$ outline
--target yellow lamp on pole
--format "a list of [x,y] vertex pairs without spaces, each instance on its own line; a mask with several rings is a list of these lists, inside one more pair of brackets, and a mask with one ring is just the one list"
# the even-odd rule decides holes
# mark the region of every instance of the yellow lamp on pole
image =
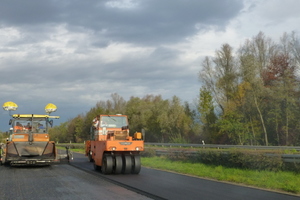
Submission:
[[9,101],[7,102],[5,102],[2,107],[3,107],[4,110],[9,111],[13,111],[17,110],[18,106],[16,103]]
[[45,108],[45,112],[49,114],[56,111],[57,110],[57,106],[51,103],[50,103],[46,105]]

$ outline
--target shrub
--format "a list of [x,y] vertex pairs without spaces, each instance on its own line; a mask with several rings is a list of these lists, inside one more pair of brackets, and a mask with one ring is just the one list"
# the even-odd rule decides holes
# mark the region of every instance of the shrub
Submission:
[[259,153],[251,151],[243,151],[233,150],[229,151],[209,150],[200,150],[193,154],[187,153],[190,151],[171,151],[166,155],[168,159],[173,160],[177,160],[194,162],[198,162],[211,165],[219,166],[219,165],[227,167],[236,168],[247,169],[262,170],[275,171],[279,171],[284,169],[283,160],[282,162],[281,154],[277,153],[271,154],[266,154],[262,152]]
[[152,157],[156,156],[156,150],[152,148],[145,148],[144,151],[140,152],[140,155],[143,157]]

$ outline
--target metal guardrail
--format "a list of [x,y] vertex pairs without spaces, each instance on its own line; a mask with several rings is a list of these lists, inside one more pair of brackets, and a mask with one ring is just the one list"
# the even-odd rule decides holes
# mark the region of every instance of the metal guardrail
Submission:
[[[152,143],[146,142],[145,145],[157,146],[164,147],[178,147],[203,148],[207,148],[226,149],[230,149],[228,148],[237,149],[255,149],[259,150],[260,149],[279,150],[295,150],[300,152],[300,146],[262,146],[242,145],[229,145],[209,144],[189,144],[169,143]],[[72,143],[60,143],[62,144],[57,143],[56,145],[65,147],[66,146],[72,146],[80,148],[84,148],[84,144]]]
[[[300,153],[300,146],[262,146],[242,145],[228,145],[208,144],[187,144],[167,143],[144,143],[147,145],[157,146],[164,147],[176,147],[205,148],[226,149],[242,149],[263,150],[295,150]],[[281,157],[284,163],[300,163],[300,154],[282,154]],[[198,152],[194,151],[178,151],[178,153],[182,153],[187,156],[196,156]],[[162,150],[156,150],[156,155],[166,155],[171,153],[171,152],[166,151]],[[173,154],[175,152],[176,154],[176,151],[172,151]]]
[[258,149],[263,149],[268,150],[266,149],[273,150],[295,150],[300,152],[300,146],[261,146],[243,145],[227,145],[209,144],[188,144],[170,143],[144,143],[147,145],[157,146],[166,147],[181,147],[200,148],[207,148],[226,149],[230,149],[228,148],[237,149],[254,149],[260,150]]
[[81,143],[56,143],[56,146],[65,147],[70,147],[71,149],[74,148],[72,149],[76,148],[77,150],[77,148],[80,149],[84,149],[85,148],[85,144]]
[[[205,148],[226,149],[242,149],[263,150],[295,150],[300,153],[300,146],[263,146],[241,145],[229,145],[207,144],[190,144],[168,143],[145,143],[145,145],[155,146],[160,147],[176,147],[197,148]],[[299,163],[300,163],[300,154],[282,154],[281,156],[284,162]],[[68,144],[64,143],[65,144],[57,144],[57,146],[61,146],[63,147],[70,146],[74,148],[84,148],[84,144],[80,144],[72,143]],[[197,152],[198,151],[188,151],[180,150],[182,151],[174,150],[176,151],[172,151],[172,153],[183,153],[188,156],[196,156]],[[156,150],[156,154],[159,155],[166,155],[171,153],[170,151],[164,150]]]
[[283,162],[290,163],[300,163],[300,155],[298,154],[282,154],[281,156],[283,160]]

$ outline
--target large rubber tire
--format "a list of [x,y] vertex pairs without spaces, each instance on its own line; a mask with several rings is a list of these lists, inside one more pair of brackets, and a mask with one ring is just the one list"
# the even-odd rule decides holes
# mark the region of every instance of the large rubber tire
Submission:
[[[3,165],[4,165],[5,161],[5,156],[4,158],[1,154],[0,156],[1,160],[0,162],[0,166]],[[1,152],[1,148],[0,150]]]
[[132,165],[132,169],[131,173],[134,174],[139,174],[140,170],[141,170],[141,166],[140,155],[133,155],[132,158],[132,163],[133,161]]
[[93,162],[92,155],[91,154],[91,150],[88,154],[88,158],[89,162]]
[[116,174],[120,174],[122,172],[123,164],[122,156],[120,155],[115,155],[115,163],[113,173]]
[[101,171],[101,167],[95,164],[95,163],[94,161],[93,166],[95,171]]
[[123,174],[127,174],[131,173],[132,169],[132,162],[131,155],[125,155],[127,154],[123,155],[123,167],[122,172]]
[[111,174],[113,170],[113,160],[112,156],[108,154],[104,154],[102,162],[102,166],[101,169],[103,174]]

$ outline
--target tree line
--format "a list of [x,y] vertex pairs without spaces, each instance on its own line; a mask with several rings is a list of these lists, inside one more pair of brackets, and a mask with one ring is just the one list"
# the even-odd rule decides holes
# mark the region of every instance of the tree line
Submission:
[[82,142],[85,140],[89,139],[89,135],[92,122],[96,115],[103,114],[127,114],[129,121],[130,135],[138,131],[144,130],[146,134],[145,139],[149,142],[177,142],[186,143],[200,137],[200,127],[198,123],[196,123],[196,113],[191,109],[190,105],[186,102],[182,106],[180,99],[175,96],[170,100],[165,100],[159,95],[147,95],[142,98],[136,97],[132,97],[126,102],[123,97],[114,92],[109,100],[97,102],[96,106],[92,108],[85,114],[81,114],[70,120],[52,128],[50,132],[52,140],[60,142]]
[[119,113],[128,115],[131,134],[137,131],[146,130],[146,142],[202,143],[200,142],[219,144],[260,145],[300,145],[300,126],[299,122],[300,110],[300,85],[299,75],[300,53],[300,43],[295,33],[284,33],[277,43],[261,32],[252,38],[246,40],[236,51],[228,43],[224,44],[216,51],[214,56],[208,56],[204,58],[198,78],[201,84],[197,97],[193,103],[183,102],[176,95],[169,99],[164,99],[159,95],[147,95],[141,98],[133,96],[127,101],[116,93],[111,95],[111,99],[99,102],[85,114],[81,114],[51,129],[50,133],[53,140],[60,142],[82,142],[88,139],[92,120],[98,114],[115,114]]

